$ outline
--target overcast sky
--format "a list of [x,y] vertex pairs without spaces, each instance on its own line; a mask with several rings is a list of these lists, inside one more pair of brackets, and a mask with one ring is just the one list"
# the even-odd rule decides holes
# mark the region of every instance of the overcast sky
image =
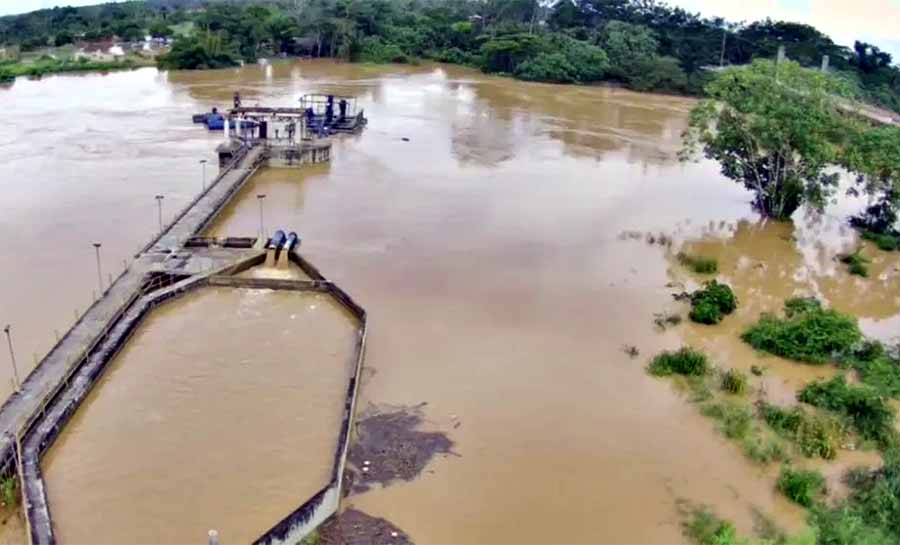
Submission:
[[[868,41],[892,53],[896,62],[900,62],[900,0],[669,0],[670,4],[681,6],[693,12],[698,11],[706,15],[718,15],[733,21],[752,21],[768,17],[811,24],[832,37],[837,43],[850,46],[856,38]],[[0,0],[0,15],[25,12],[58,5],[85,5],[96,4],[100,0]]]

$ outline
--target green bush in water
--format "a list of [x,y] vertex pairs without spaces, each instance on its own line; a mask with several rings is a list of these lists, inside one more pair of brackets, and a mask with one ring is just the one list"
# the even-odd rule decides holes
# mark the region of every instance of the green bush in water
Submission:
[[838,376],[826,382],[813,382],[804,387],[797,396],[799,400],[814,406],[833,411],[848,418],[858,433],[865,439],[876,441],[883,449],[895,444],[895,431],[894,427],[895,411],[873,388],[866,386],[854,386],[848,384],[843,376]]
[[868,265],[871,261],[869,259],[861,255],[859,251],[845,255],[840,258],[840,261],[848,266],[848,270],[850,274],[864,277],[868,277]]
[[713,258],[709,258],[701,256],[693,256],[683,252],[680,252],[677,256],[680,263],[696,273],[705,274],[712,274],[718,272],[718,267],[717,260]]
[[798,504],[808,508],[812,507],[822,494],[825,487],[825,480],[821,473],[817,471],[805,470],[796,470],[789,468],[784,468],[781,472],[777,485],[779,490],[788,498]]
[[653,358],[648,368],[649,373],[656,376],[665,376],[674,374],[692,376],[700,376],[708,373],[710,366],[707,356],[703,353],[688,347],[683,347],[676,351],[664,351]]
[[730,369],[722,374],[721,386],[723,390],[729,393],[737,395],[742,395],[746,392],[748,385],[748,378],[746,374],[739,370],[735,369]]
[[855,319],[830,309],[823,309],[816,299],[790,299],[785,304],[786,319],[764,314],[757,323],[743,333],[742,339],[757,349],[787,358],[810,363],[820,364],[837,357],[861,341],[862,336]]
[[737,307],[737,300],[730,286],[718,283],[715,279],[705,284],[705,288],[693,292],[690,296],[692,309],[689,315],[692,321],[704,324],[715,324],[721,321],[724,316],[733,312]]

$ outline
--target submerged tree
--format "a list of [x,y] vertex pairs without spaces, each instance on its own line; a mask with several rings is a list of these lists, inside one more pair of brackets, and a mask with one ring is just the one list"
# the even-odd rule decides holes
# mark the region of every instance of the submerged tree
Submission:
[[699,103],[691,112],[689,128],[686,132],[682,158],[694,157],[701,149],[705,157],[719,161],[724,175],[742,184],[755,194],[754,205],[763,215],[786,221],[802,203],[821,209],[836,189],[838,175],[827,168],[841,163],[843,144],[847,137],[848,121],[840,112],[839,96],[846,93],[839,81],[824,74],[803,68],[792,62],[777,64],[766,61],[757,61],[748,67],[731,69],[718,75],[706,88],[710,98]]

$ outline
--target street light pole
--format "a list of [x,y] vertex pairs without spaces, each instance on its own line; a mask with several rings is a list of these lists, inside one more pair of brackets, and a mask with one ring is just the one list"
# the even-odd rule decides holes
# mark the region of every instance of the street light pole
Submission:
[[203,159],[199,161],[202,166],[202,188],[204,192],[206,188],[206,168],[207,160]]
[[163,231],[162,208],[162,202],[165,196],[161,195],[156,195],[155,198],[158,204],[158,215],[159,231],[161,235]]
[[260,234],[260,238],[265,238],[264,223],[263,206],[263,202],[266,197],[266,194],[257,194],[257,198],[259,203],[260,225],[259,230]]
[[7,338],[11,362],[13,370],[14,376],[14,388],[17,393],[20,389],[20,384],[18,372],[10,333],[11,327],[10,325],[6,325],[3,330]]
[[100,253],[101,243],[97,242],[94,242],[93,245],[95,247],[98,285],[101,294],[103,291],[103,284],[102,277],[101,264]]

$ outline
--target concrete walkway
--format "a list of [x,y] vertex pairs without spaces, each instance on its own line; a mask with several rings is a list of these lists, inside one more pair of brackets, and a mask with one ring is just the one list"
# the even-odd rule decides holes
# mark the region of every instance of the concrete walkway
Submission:
[[113,283],[110,287],[80,318],[39,363],[23,382],[19,392],[12,395],[0,408],[0,458],[3,462],[3,469],[8,469],[13,460],[16,438],[30,428],[65,384],[74,370],[99,344],[132,303],[142,295],[141,286],[146,273],[158,267],[170,253],[180,249],[187,239],[197,234],[211,222],[256,170],[265,153],[261,147],[254,147],[236,164],[223,172],[163,233],[148,245],[148,251],[140,255]]

